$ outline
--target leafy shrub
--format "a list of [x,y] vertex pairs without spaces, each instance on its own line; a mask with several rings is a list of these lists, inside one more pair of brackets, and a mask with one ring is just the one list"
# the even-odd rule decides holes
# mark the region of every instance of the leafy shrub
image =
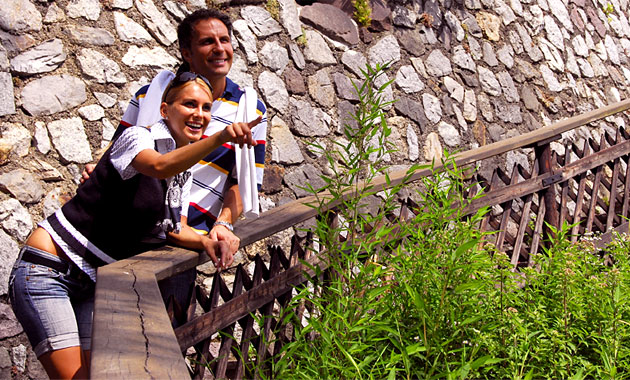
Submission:
[[[492,379],[586,378],[617,379],[630,378],[630,270],[628,256],[630,241],[621,235],[609,246],[605,255],[597,252],[591,242],[570,243],[567,224],[554,233],[555,238],[545,246],[544,253],[533,257],[534,266],[516,272],[512,270],[508,257],[495,249],[478,227],[487,209],[465,217],[462,211],[473,199],[464,199],[462,195],[466,189],[463,172],[447,153],[439,171],[421,180],[421,190],[417,194],[423,208],[410,220],[390,222],[398,207],[397,194],[406,182],[381,192],[372,185],[374,177],[388,174],[382,158],[393,149],[387,139],[390,132],[385,121],[383,91],[389,83],[375,88],[378,79],[385,67],[366,68],[364,85],[356,88],[360,100],[355,117],[359,128],[344,127],[344,134],[350,143],[339,141],[331,148],[323,149],[333,174],[325,178],[329,195],[340,203],[335,211],[325,210],[321,199],[319,223],[313,231],[329,262],[329,272],[316,274],[311,280],[312,285],[299,287],[283,318],[294,323],[293,341],[285,345],[270,364],[272,377],[299,379],[325,378],[392,379],[396,378],[449,379],[481,378]],[[298,308],[309,309],[305,325],[296,317]],[[374,196],[382,199],[377,208],[371,203]],[[350,189],[354,190],[352,198],[345,196]]]

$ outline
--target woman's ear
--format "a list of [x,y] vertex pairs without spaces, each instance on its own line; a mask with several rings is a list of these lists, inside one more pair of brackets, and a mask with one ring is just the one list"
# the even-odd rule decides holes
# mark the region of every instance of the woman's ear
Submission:
[[168,105],[166,102],[162,102],[160,106],[160,113],[163,119],[168,119]]

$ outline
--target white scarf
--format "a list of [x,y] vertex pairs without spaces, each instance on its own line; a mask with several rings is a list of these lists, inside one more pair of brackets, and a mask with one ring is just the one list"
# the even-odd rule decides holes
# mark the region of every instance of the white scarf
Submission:
[[[255,160],[254,147],[243,146],[241,149],[236,143],[235,145],[236,167],[238,183],[243,205],[243,213],[245,217],[255,218],[259,216],[259,204]],[[244,93],[240,99],[235,122],[248,122],[256,119],[257,115],[256,111],[257,107],[257,95],[254,89],[250,87],[245,87]]]

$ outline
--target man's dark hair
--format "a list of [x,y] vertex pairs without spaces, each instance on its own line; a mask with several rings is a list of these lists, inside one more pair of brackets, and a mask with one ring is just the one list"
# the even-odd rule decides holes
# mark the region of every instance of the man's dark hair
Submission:
[[230,17],[226,14],[216,9],[209,8],[211,9],[199,9],[184,18],[177,28],[180,52],[184,49],[190,49],[191,47],[192,36],[195,24],[200,21],[214,18],[219,20],[226,26],[228,33],[232,34],[232,23]]

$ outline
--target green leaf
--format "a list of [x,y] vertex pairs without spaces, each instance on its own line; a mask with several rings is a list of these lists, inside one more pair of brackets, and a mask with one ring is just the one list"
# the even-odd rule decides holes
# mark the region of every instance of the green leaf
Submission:
[[426,347],[420,343],[419,342],[408,346],[407,346],[405,350],[408,356],[409,355],[410,356],[415,354],[419,352],[426,352]]
[[534,375],[534,369],[532,368],[526,375],[523,380],[532,380]]
[[388,375],[388,380],[395,380],[396,378],[396,368],[391,368]]
[[486,318],[487,317],[483,315],[479,315],[477,316],[469,317],[465,319],[461,322],[460,326],[463,326],[472,323],[476,322],[484,318]]
[[482,281],[472,281],[462,284],[458,285],[455,289],[456,294],[457,293],[462,293],[467,290],[476,289],[482,288],[484,284]]
[[420,294],[410,287],[408,283],[405,283],[404,285],[407,292],[415,306],[418,311],[424,311],[425,307],[425,304]]
[[455,252],[456,256],[460,256],[465,252],[469,250],[473,247],[478,243],[478,239],[473,239],[475,240],[470,240],[466,242],[459,246]]

